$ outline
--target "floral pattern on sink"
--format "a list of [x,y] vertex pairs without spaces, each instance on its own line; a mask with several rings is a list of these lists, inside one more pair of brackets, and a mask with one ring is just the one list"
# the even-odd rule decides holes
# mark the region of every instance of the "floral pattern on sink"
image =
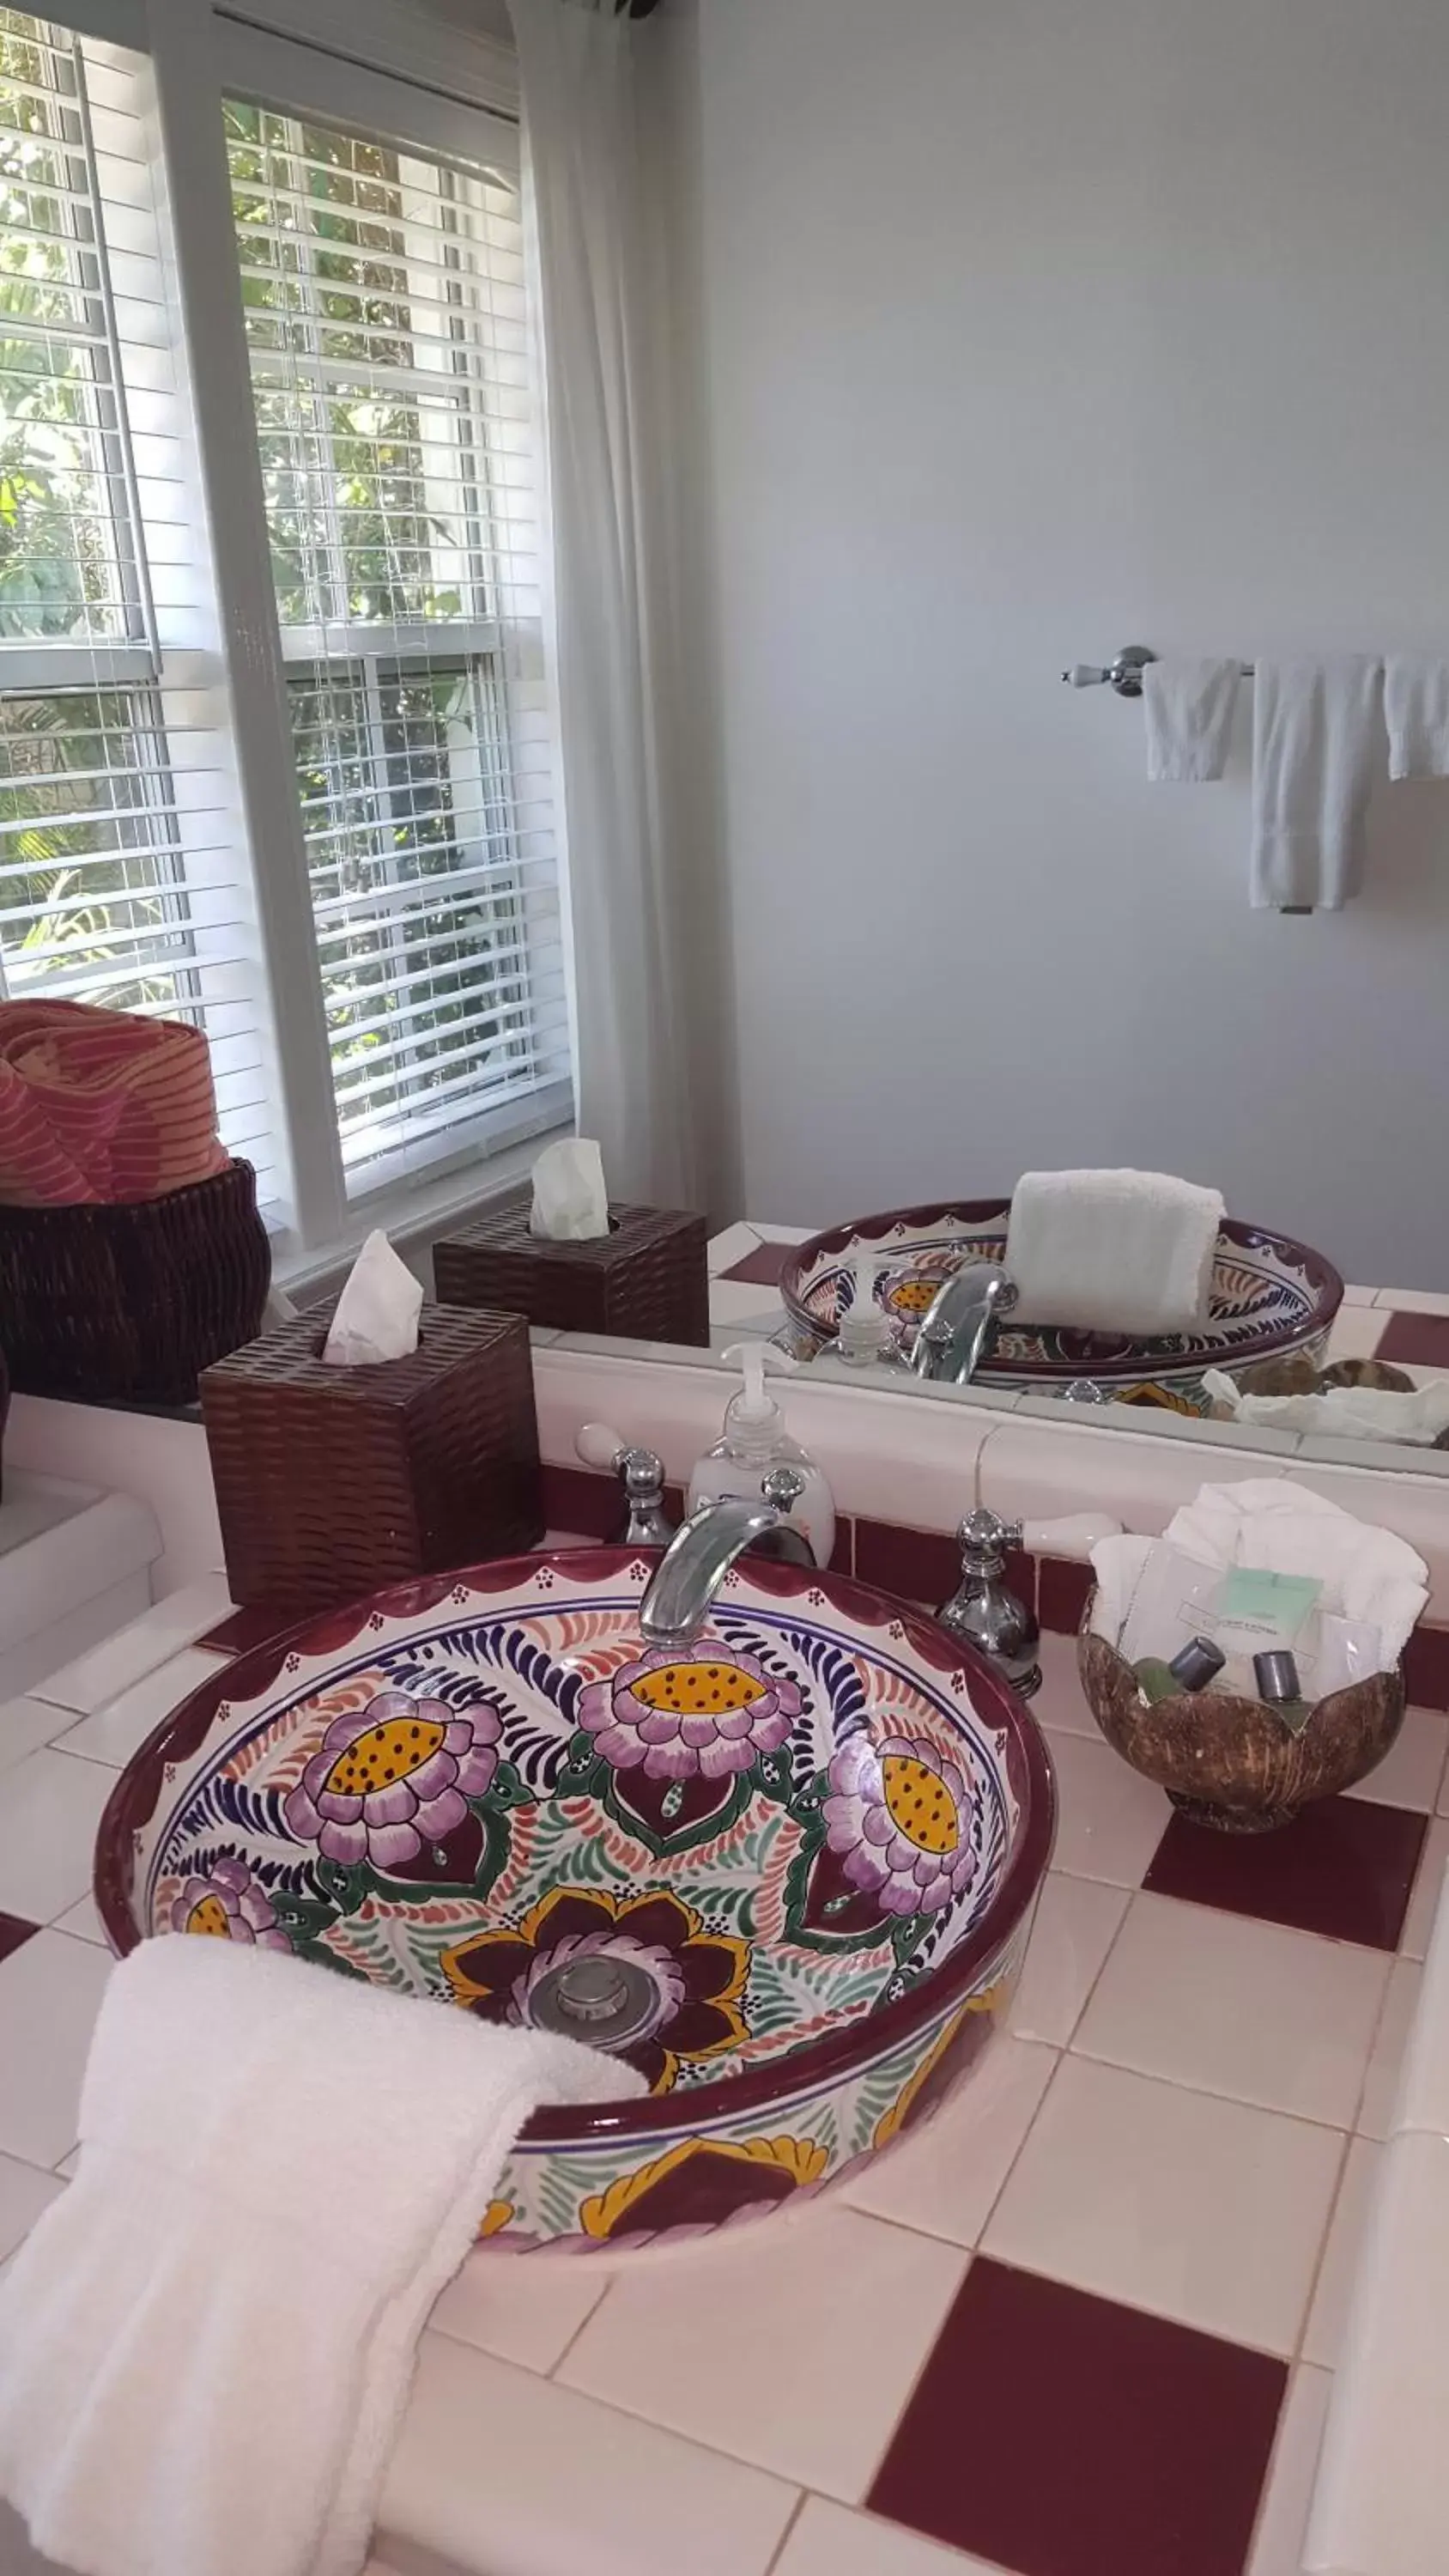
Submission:
[[1050,1780],[1034,1727],[999,1684],[928,1623],[841,1579],[759,1562],[726,1577],[708,1632],[686,1653],[642,1652],[637,1612],[650,1564],[617,1549],[529,1559],[390,1595],[241,1661],[170,1720],[128,1770],[101,1893],[112,1928],[122,1888],[123,1936],[167,1931],[279,1943],[340,1973],[452,2003],[488,2022],[530,2022],[533,1999],[574,1959],[626,1965],[648,2017],[619,2048],[652,2088],[647,2103],[538,2114],[517,2144],[481,2231],[503,2251],[563,2242],[575,2249],[720,2223],[822,2185],[921,2115],[973,2057],[1008,1996],[1050,1836]]

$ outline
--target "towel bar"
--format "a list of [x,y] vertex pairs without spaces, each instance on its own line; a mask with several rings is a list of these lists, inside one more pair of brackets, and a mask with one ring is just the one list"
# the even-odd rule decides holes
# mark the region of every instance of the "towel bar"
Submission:
[[[1142,694],[1141,672],[1144,666],[1160,658],[1149,648],[1134,645],[1122,648],[1110,665],[1100,666],[1080,663],[1063,670],[1062,681],[1076,688],[1109,685],[1122,697],[1137,698]],[[1247,661],[1241,665],[1241,676],[1246,679],[1254,677],[1255,665]]]

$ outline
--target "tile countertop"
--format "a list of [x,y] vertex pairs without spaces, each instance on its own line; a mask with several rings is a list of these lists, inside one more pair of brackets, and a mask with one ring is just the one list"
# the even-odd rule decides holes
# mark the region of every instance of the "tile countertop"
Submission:
[[[1075,1684],[1070,1640],[1048,1636],[1039,1714],[1056,1764],[1064,1812],[1012,2022],[956,2101],[846,2190],[703,2247],[614,2258],[475,2254],[435,2308],[383,2499],[376,2576],[826,2576],[1294,2576],[1364,2218],[1381,2163],[1449,1839],[1449,1715],[1419,1709],[1382,1772],[1290,1836],[1242,1839],[1194,1833],[1099,1740]],[[81,2067],[110,1964],[86,1890],[94,1821],[120,1762],[215,1661],[226,1593],[217,1580],[189,1587],[0,1716],[0,2260],[70,2173]]]

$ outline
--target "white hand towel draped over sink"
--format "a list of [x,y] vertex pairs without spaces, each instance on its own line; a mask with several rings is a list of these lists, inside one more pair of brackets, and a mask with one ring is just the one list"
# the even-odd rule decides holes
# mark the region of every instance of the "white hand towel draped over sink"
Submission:
[[618,2100],[645,2089],[631,2067],[546,2032],[486,2028],[458,2009],[393,1995],[281,1954],[210,1939],[149,1939],[115,1972],[102,2009],[83,2090],[79,2174],[38,2223],[0,2290],[0,2489],[25,2515],[38,2548],[89,2576],[353,2576],[366,2557],[378,2493],[409,2389],[415,2344],[431,2305],[468,2253],[515,2135],[539,2103]]
[[1166,1175],[1125,1170],[1025,1173],[1013,1197],[1005,1260],[1019,1296],[1011,1320],[1148,1338],[1193,1330],[1209,1321],[1212,1278],[1224,1202],[1218,1193]]

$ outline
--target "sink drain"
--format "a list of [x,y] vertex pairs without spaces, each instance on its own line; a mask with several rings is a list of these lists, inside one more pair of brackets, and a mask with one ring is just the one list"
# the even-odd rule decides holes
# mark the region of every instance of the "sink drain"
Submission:
[[567,1961],[538,1979],[527,1998],[531,2022],[603,2049],[621,2048],[648,2028],[655,2014],[658,2000],[652,1979],[633,1963],[606,1955]]

